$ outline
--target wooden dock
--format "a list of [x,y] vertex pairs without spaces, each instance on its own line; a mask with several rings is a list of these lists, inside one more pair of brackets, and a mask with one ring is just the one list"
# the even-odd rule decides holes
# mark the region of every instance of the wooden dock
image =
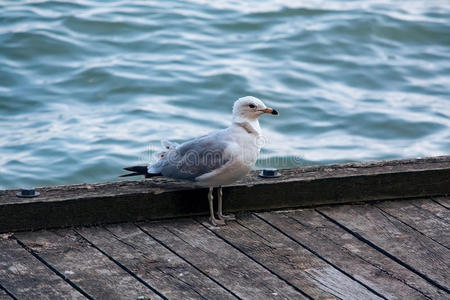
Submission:
[[450,198],[420,199],[382,202],[373,204],[345,205],[307,209],[244,214],[224,227],[213,228],[203,217],[150,222],[128,223],[100,226],[4,234],[0,240],[0,299],[79,299],[274,299],[449,299],[450,241]]
[[[237,185],[226,189],[225,209],[238,212],[237,220],[223,227],[212,227],[203,215],[204,204],[172,208],[181,199],[178,183],[160,183],[140,181],[99,185],[45,188],[39,189],[43,197],[26,200],[12,197],[15,191],[0,192],[0,256],[0,299],[336,299],[450,299],[450,156],[417,160],[332,166],[283,171],[285,178],[266,181],[251,176]],[[90,210],[107,199],[118,205],[125,199],[132,204],[155,201],[158,208],[161,195],[168,203],[159,218],[155,209],[149,214],[142,213],[138,218],[131,215],[132,207],[118,215],[116,207],[111,210],[111,219],[107,219],[107,211],[98,211],[98,220]],[[129,189],[116,189],[115,195],[101,195],[101,188],[110,189],[112,185],[134,187]],[[183,187],[182,195],[202,194],[198,201],[207,203],[202,191]],[[262,192],[275,188],[279,195],[270,202]],[[57,193],[66,190],[85,191],[76,197],[74,193]],[[239,191],[243,204],[233,202]],[[307,197],[319,198],[314,192],[323,195],[316,203]],[[17,215],[6,215],[14,212],[29,219],[19,220]],[[413,187],[406,187],[404,176],[408,178]],[[131,218],[122,223],[109,224],[127,217]],[[141,185],[152,185],[144,193]],[[320,183],[331,190],[319,190]],[[282,193],[279,184],[290,190]],[[264,204],[254,208],[259,199]],[[35,207],[36,220],[31,218]],[[46,212],[48,223],[43,221]],[[275,202],[284,196],[284,201]]]

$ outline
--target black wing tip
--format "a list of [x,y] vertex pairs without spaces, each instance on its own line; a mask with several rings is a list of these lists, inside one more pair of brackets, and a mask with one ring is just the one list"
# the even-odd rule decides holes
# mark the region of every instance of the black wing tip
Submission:
[[125,170],[131,172],[131,173],[120,175],[119,177],[141,176],[145,176],[145,178],[149,178],[151,177],[163,175],[160,173],[156,174],[148,173],[148,171],[147,166],[130,166],[132,167],[128,167],[122,168]]
[[143,174],[133,173],[135,172],[132,173],[124,174],[117,177],[125,177],[136,176],[141,175]]
[[127,167],[123,168],[124,170],[140,174],[140,175],[144,175],[147,174],[147,166],[129,166],[131,167]]
[[147,172],[147,166],[132,166],[123,168],[125,170],[135,172]]
[[124,177],[137,176],[142,175],[140,176],[145,176],[148,174],[147,171],[147,166],[132,166],[123,168],[125,170],[131,172],[131,173],[121,175],[118,177]]

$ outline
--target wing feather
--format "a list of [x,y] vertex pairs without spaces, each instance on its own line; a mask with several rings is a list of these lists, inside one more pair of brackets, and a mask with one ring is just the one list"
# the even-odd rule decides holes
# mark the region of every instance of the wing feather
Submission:
[[163,176],[180,179],[195,180],[195,178],[202,175],[213,171],[220,168],[231,159],[227,151],[228,143],[222,140],[223,135],[219,132],[213,134],[202,136],[182,144],[175,148],[168,149],[164,157],[154,164],[149,165],[148,172],[155,173],[161,173]]

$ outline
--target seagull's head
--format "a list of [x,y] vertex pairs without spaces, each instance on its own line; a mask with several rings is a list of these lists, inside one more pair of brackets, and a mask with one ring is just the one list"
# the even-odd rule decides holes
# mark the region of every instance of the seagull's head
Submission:
[[274,109],[268,107],[259,99],[255,97],[251,96],[247,96],[238,99],[234,104],[233,109],[233,118],[246,119],[252,120],[256,119],[261,115],[266,113],[274,115],[278,115],[278,112]]

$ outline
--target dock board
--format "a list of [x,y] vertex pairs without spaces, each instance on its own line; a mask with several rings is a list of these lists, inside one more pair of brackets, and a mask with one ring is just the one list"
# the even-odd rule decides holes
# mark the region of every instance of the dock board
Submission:
[[194,220],[189,219],[167,222],[162,222],[139,225],[143,230],[152,236],[201,271],[207,277],[212,279],[220,284],[238,298],[253,299],[258,295],[259,299],[278,298],[278,297],[290,299],[304,299],[303,295],[288,283],[274,275],[268,270],[256,263],[240,251],[236,249],[225,241],[219,238],[206,228]]
[[[316,211],[308,209],[282,213],[261,213],[256,215],[284,234],[303,245],[320,257],[357,281],[386,298],[414,299],[431,297],[442,294],[441,290],[394,261],[376,249],[358,239],[330,221]],[[407,205],[404,201],[400,203]]]
[[85,297],[31,254],[13,238],[9,237],[0,238],[0,279],[0,284],[3,289],[3,295],[11,294],[20,299],[85,299]]
[[324,260],[307,249],[300,244],[284,235],[255,216],[251,215],[246,217],[242,217],[236,222],[231,223],[227,228],[217,228],[213,230],[219,236],[261,265],[314,299],[323,297],[328,298],[355,299],[381,299],[374,293]]
[[7,293],[4,289],[3,290],[1,286],[0,289],[0,300],[8,300],[15,299]]
[[[303,167],[280,170],[281,176],[277,178],[261,178],[255,170],[232,186],[224,186],[224,210],[231,212],[270,210],[348,203],[436,196],[436,203],[449,208],[450,203],[437,197],[450,194],[450,156],[441,156],[428,158],[318,166]],[[207,188],[195,188],[191,182],[170,179],[162,177],[154,177],[148,180],[128,181],[37,188],[41,196],[34,198],[16,198],[17,190],[0,191],[0,232],[20,231],[126,222],[131,222],[206,215],[208,211]]]
[[322,208],[318,210],[344,229],[359,239],[369,244],[387,256],[398,262],[430,283],[447,292],[450,292],[448,284],[450,265],[450,250],[414,229],[375,206],[366,204],[362,205],[347,205],[331,208]]
[[93,227],[76,229],[79,233],[93,244],[97,248],[112,258],[135,274],[149,285],[170,299],[183,299],[203,297],[207,298],[210,297],[217,299],[235,299],[230,293],[215,282],[205,276],[198,270],[151,237],[135,225],[129,224],[111,225],[104,227]]
[[149,297],[153,299],[160,299],[153,290],[149,289],[118,265],[96,249],[70,229],[55,230],[25,233],[19,233],[14,236],[23,244],[36,256],[56,273],[64,278],[80,291],[85,297],[93,299],[126,299],[142,297]]
[[[282,299],[450,299],[448,233],[449,216],[447,208],[430,198],[361,204],[324,206],[314,208],[241,214],[226,227],[213,227],[202,217],[84,227],[3,234],[0,240],[0,299],[83,299]],[[449,198],[439,198],[444,204]]]

